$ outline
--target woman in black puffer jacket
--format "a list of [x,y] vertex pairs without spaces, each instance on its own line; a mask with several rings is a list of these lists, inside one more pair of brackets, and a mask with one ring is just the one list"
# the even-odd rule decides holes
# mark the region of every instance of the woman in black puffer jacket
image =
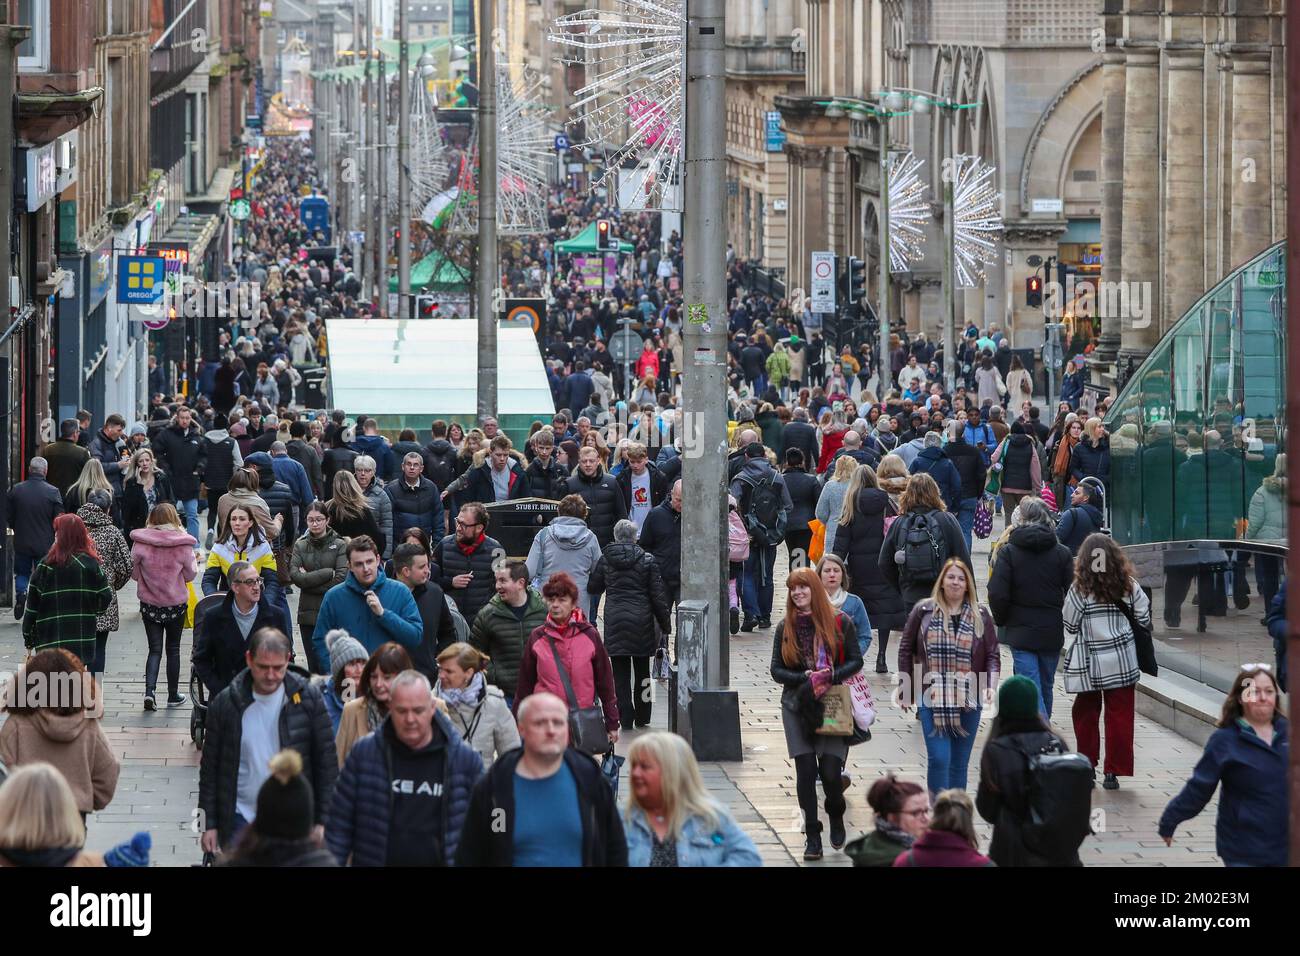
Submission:
[[613,542],[613,529],[616,522],[628,517],[626,504],[616,479],[606,474],[600,463],[599,452],[589,445],[580,452],[578,469],[566,483],[566,494],[579,494],[590,508],[587,523],[603,549]]
[[633,521],[622,519],[614,527],[615,542],[607,547],[588,579],[588,593],[594,597],[608,590],[604,623],[604,643],[611,660],[621,725],[626,730],[650,725],[651,701],[639,690],[648,686],[650,660],[658,648],[659,636],[656,627],[666,635],[671,631],[670,603],[656,560],[634,542],[638,531]]
[[907,619],[907,613],[898,590],[887,581],[880,569],[879,559],[885,536],[885,520],[896,516],[896,511],[888,493],[878,487],[877,475],[870,466],[863,465],[856,470],[850,484],[831,550],[847,562],[849,569],[850,590],[865,604],[872,627],[878,635],[876,673],[888,673],[886,654],[890,631],[902,631]]

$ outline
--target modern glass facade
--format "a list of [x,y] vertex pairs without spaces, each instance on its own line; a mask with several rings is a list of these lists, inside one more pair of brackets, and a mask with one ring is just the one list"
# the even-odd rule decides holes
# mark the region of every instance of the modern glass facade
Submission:
[[1282,542],[1285,537],[1285,484],[1274,477],[1285,436],[1285,246],[1279,243],[1238,269],[1213,288],[1172,327],[1120,392],[1106,423],[1111,436],[1111,522],[1115,540],[1124,545],[1207,539]]

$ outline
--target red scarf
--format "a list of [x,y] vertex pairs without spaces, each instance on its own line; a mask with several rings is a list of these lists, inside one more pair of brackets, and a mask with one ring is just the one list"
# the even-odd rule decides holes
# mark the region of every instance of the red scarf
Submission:
[[456,544],[461,553],[468,557],[473,555],[486,538],[485,533],[481,532],[475,541],[469,545],[464,544],[458,537],[456,540]]

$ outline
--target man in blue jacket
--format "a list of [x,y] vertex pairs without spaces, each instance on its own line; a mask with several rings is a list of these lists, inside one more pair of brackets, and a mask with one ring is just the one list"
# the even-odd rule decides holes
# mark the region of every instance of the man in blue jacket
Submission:
[[324,636],[336,628],[342,628],[362,643],[370,654],[385,642],[394,641],[413,651],[423,640],[423,624],[411,591],[399,582],[386,577],[381,569],[377,545],[368,535],[360,535],[351,539],[346,550],[349,574],[345,581],[327,591],[319,611],[313,640],[318,662],[328,662],[329,656]]
[[357,742],[350,752],[334,789],[326,826],[326,844],[341,865],[366,866],[453,866],[474,786],[483,774],[482,759],[454,729],[448,718],[434,707],[430,681],[416,670],[406,670],[393,679],[390,691],[389,714],[378,729]]
[[361,455],[368,455],[376,461],[379,475],[386,482],[396,479],[398,472],[397,459],[390,446],[378,432],[378,426],[374,418],[367,418],[360,424],[363,434],[356,436],[351,447]]
[[952,461],[943,454],[942,437],[938,431],[929,431],[924,437],[922,450],[914,458],[909,468],[910,474],[928,473],[935,481],[948,511],[955,516],[960,512],[962,499],[962,485],[960,475]]
[[276,440],[270,447],[271,466],[276,479],[288,485],[294,495],[295,501],[299,508],[299,533],[306,532],[306,514],[315,497],[307,471],[303,465],[289,455],[286,444]]

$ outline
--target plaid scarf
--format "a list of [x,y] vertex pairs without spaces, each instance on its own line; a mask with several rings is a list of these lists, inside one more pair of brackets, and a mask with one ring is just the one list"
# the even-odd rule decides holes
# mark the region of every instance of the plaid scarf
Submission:
[[795,636],[802,666],[806,669],[812,671],[811,682],[815,700],[820,700],[832,684],[833,670],[825,643],[817,638],[814,622],[811,614],[797,614],[795,618]]
[[927,665],[925,703],[933,712],[935,735],[967,736],[960,724],[961,713],[976,706],[976,692],[970,679],[972,667],[972,650],[975,637],[972,609],[968,602],[963,602],[956,631],[951,631],[948,625],[949,616],[942,606],[934,605],[924,637]]

